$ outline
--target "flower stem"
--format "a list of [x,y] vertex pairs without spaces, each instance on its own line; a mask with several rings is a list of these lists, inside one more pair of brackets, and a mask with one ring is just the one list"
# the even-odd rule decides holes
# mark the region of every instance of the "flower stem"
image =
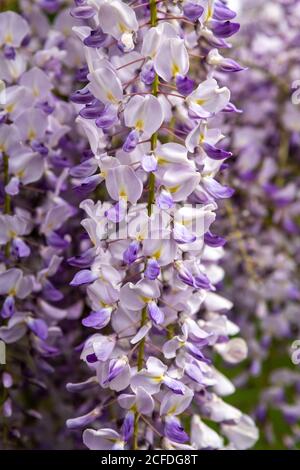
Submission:
[[[151,171],[149,178],[149,190],[147,208],[149,218],[152,213],[152,206],[154,202],[155,198],[155,174]],[[138,352],[137,367],[138,371],[142,369],[144,360],[145,338],[140,341]],[[150,18],[151,26],[156,26],[157,22],[157,4],[156,0],[149,0],[150,4]],[[138,450],[138,435],[139,413],[135,410],[134,422],[133,445],[134,450]],[[159,90],[159,79],[156,73],[152,88],[152,94],[157,97]],[[157,131],[151,137],[151,151],[155,150],[157,143]],[[147,320],[147,310],[145,306],[142,311],[141,325],[139,326],[144,326]]]
[[[137,366],[139,372],[141,370],[143,366],[144,354],[145,342],[145,338],[143,338],[140,343],[138,351],[138,355]],[[141,326],[141,327],[144,326],[147,320],[147,311],[145,306],[142,311]]]

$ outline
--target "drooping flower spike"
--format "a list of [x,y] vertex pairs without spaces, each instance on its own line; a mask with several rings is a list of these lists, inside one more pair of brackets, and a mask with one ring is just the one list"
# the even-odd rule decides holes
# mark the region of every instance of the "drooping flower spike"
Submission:
[[[120,0],[75,4],[71,15],[84,21],[82,25],[74,25],[73,30],[81,42],[87,66],[86,78],[81,89],[71,95],[80,116],[76,119],[89,142],[91,151],[89,159],[82,159],[70,172],[76,190],[91,192],[91,197],[80,204],[86,215],[82,222],[90,241],[69,263],[79,268],[70,284],[87,293],[88,312],[81,322],[90,333],[81,350],[81,355],[101,389],[101,398],[95,401],[104,414],[93,413],[77,418],[78,428],[90,427],[83,432],[83,442],[89,449],[187,448],[204,449],[228,447],[220,434],[229,437],[229,448],[250,448],[257,439],[257,430],[252,420],[220,398],[234,392],[234,386],[213,366],[215,353],[233,365],[247,357],[247,346],[242,339],[229,339],[238,333],[238,328],[226,319],[226,313],[233,305],[217,292],[225,272],[217,265],[223,254],[224,239],[211,231],[218,200],[230,197],[234,191],[218,182],[218,173],[232,154],[220,142],[224,136],[218,126],[219,116],[234,109],[229,88],[219,81],[220,73],[244,70],[237,62],[226,58],[217,49],[230,47],[226,40],[240,28],[232,19],[236,16],[223,2],[212,0],[176,3],[171,1],[128,4]],[[220,424],[219,435],[204,423],[203,418]],[[105,412],[106,406],[112,406],[119,421],[112,421]],[[191,434],[183,427],[182,413],[191,420]],[[247,435],[242,444],[239,436],[244,431]]]

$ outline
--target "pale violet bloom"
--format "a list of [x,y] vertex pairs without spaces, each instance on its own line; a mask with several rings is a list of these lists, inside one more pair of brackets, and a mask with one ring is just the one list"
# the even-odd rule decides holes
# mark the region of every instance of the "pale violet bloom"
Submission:
[[15,147],[16,147],[20,139],[20,134],[19,136],[18,128],[13,124],[9,125],[5,124],[2,124],[0,128],[0,154],[4,154],[9,155],[13,152],[14,148]]
[[118,201],[122,199],[127,202],[134,204],[140,199],[142,193],[143,187],[142,182],[139,180],[134,171],[130,166],[121,165],[114,168],[108,169],[106,180],[106,184],[107,190],[112,199]]
[[227,424],[222,424],[222,431],[229,440],[232,445],[238,450],[245,450],[251,448],[255,444],[259,437],[259,433],[257,428],[252,418],[244,414],[237,423]]
[[105,33],[109,34],[119,41],[125,53],[126,52],[132,50],[134,48],[133,35],[138,29],[138,22],[134,10],[125,3],[119,0],[111,0],[109,1],[105,1],[100,4],[99,13],[99,24],[103,31]]
[[[85,119],[80,116],[76,117],[76,121],[82,129],[88,140],[93,154],[97,157],[102,154],[105,147],[105,141],[103,131],[101,128],[97,127],[94,121]],[[99,184],[101,181],[99,179]],[[99,177],[100,178],[101,174]]]
[[120,291],[120,303],[126,308],[130,310],[138,310],[142,309],[145,305],[152,301],[156,299],[160,296],[160,290],[157,281],[151,281],[143,279],[135,284],[129,282],[122,287]]
[[153,59],[155,58],[163,41],[167,39],[174,39],[178,38],[178,34],[175,27],[171,24],[167,22],[163,22],[157,26],[149,29],[144,35],[143,40],[142,48],[141,52],[143,56]]
[[52,83],[47,75],[44,71],[37,67],[33,67],[28,71],[23,74],[20,80],[20,85],[26,87],[26,89],[30,91],[34,100],[40,100],[47,99],[49,93],[53,87]]
[[131,387],[135,390],[139,387],[143,388],[151,395],[157,393],[160,389],[162,384],[171,389],[174,394],[184,395],[186,391],[186,386],[182,382],[178,380],[173,378],[168,372],[168,367],[164,364],[158,359],[154,357],[149,357],[146,364],[146,369],[143,369],[133,376],[131,382]]
[[214,421],[218,423],[225,421],[232,421],[238,423],[242,416],[242,412],[235,407],[227,403],[215,394],[211,394],[209,401],[205,402],[204,408],[205,416]]
[[220,88],[216,80],[212,78],[210,78],[199,84],[195,91],[192,92],[186,99],[190,111],[196,116],[203,119],[208,118],[217,113],[221,111],[227,106],[230,101],[230,92],[228,88],[224,87]]
[[44,158],[40,155],[25,148],[14,152],[9,159],[9,173],[13,175],[9,182],[5,188],[6,193],[12,195],[16,195],[19,191],[19,187],[20,183],[24,185],[40,180],[45,168]]
[[169,83],[172,79],[177,77],[177,75],[184,76],[188,73],[189,67],[189,57],[183,39],[177,38],[167,38],[162,41],[159,49],[155,57],[154,62],[154,66],[157,73],[162,79]]
[[207,57],[207,63],[216,67],[220,69],[221,71],[226,72],[236,72],[241,71],[246,69],[238,64],[238,63],[231,59],[223,57],[218,51],[217,49],[212,49],[209,53]]
[[147,172],[155,171],[157,170],[164,171],[174,164],[177,165],[185,165],[190,166],[191,164],[187,157],[187,152],[186,147],[180,144],[174,143],[165,143],[167,144],[158,145],[154,151],[149,154],[144,155],[142,158],[142,163],[143,169]]
[[147,415],[151,415],[154,409],[155,404],[152,397],[145,389],[141,387],[137,387],[134,394],[122,394],[118,396],[118,402],[122,408],[129,410],[136,410],[140,413]]
[[12,11],[6,11],[0,14],[0,47],[4,45],[10,46],[14,48],[19,48],[23,40],[30,32],[30,30],[27,21],[23,17],[16,13]]
[[234,338],[227,342],[215,345],[215,348],[225,361],[231,364],[236,364],[241,362],[246,359],[248,354],[248,350],[247,343],[241,338]]
[[203,360],[204,356],[201,350],[201,346],[207,344],[210,334],[201,329],[195,322],[191,323],[193,328],[191,332],[186,321],[182,326],[182,335],[178,336],[175,336],[171,339],[165,342],[163,346],[163,352],[166,359],[170,359],[176,357],[177,353],[179,349],[183,348],[190,354],[197,359]]
[[186,387],[183,394],[175,394],[170,391],[165,394],[161,402],[160,409],[160,415],[163,416],[169,415],[170,416],[177,416],[182,414],[189,406],[193,398],[194,394],[192,390]]
[[105,336],[97,333],[89,337],[87,341],[85,342],[84,347],[81,354],[81,359],[85,360],[90,367],[94,367],[98,361],[103,362],[107,361],[115,347],[116,342],[116,338],[113,336]]
[[87,79],[88,77],[89,83],[88,88],[95,98],[99,99],[103,104],[109,104],[118,105],[123,97],[123,90],[121,82],[117,74],[113,69],[112,66],[108,66],[104,61],[102,66],[101,65],[94,70],[89,73]]
[[224,138],[219,128],[214,128],[210,129],[207,127],[207,123],[202,121],[197,124],[188,135],[185,142],[187,148],[190,152],[194,152],[195,148],[199,148],[201,152],[201,149],[205,154],[205,144],[209,144],[211,146],[215,146],[220,140]]
[[124,450],[125,443],[122,437],[119,433],[112,429],[108,428],[104,428],[98,430],[90,429],[86,429],[83,433],[83,443],[91,450]]
[[147,139],[160,128],[164,118],[161,105],[158,99],[151,95],[145,96],[133,96],[125,106],[124,117],[125,125],[135,130],[143,139]]
[[31,227],[28,220],[23,217],[16,215],[12,216],[8,215],[0,215],[0,245],[3,245],[10,241],[12,242],[12,245],[15,249],[19,257],[25,257],[30,255],[30,249],[27,244],[23,240],[22,236],[27,234],[31,232]]
[[97,371],[97,377],[102,388],[109,388],[118,392],[124,390],[129,386],[131,379],[131,370],[127,356],[123,355],[124,356],[117,357],[99,365]]
[[193,192],[199,183],[201,179],[201,175],[190,167],[185,167],[181,168],[174,165],[170,168],[169,167],[159,180],[160,183],[168,192],[172,201],[177,202],[184,200]]
[[1,315],[4,318],[8,318],[12,317],[15,313],[15,298],[21,299],[25,299],[32,291],[34,286],[33,281],[32,275],[24,276],[22,270],[16,268],[12,268],[0,274],[0,295],[6,296],[6,297],[2,306]]
[[224,444],[222,437],[214,430],[206,424],[201,420],[200,416],[195,415],[192,417],[191,430],[191,441],[197,449],[204,449],[211,450],[222,449]]
[[47,117],[43,111],[34,107],[33,109],[27,109],[15,119],[15,124],[18,128],[20,135],[21,139],[25,141],[31,141],[36,140],[43,139],[47,128]]

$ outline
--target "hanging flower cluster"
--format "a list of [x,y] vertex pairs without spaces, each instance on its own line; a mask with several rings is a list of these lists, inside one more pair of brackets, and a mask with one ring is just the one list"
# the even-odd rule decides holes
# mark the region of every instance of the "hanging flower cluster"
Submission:
[[[225,268],[232,282],[227,293],[234,303],[233,318],[237,320],[249,347],[249,363],[236,380],[239,387],[244,386],[243,398],[250,386],[257,388],[249,401],[248,412],[255,412],[261,428],[261,446],[265,448],[295,448],[299,443],[299,429],[298,425],[300,414],[299,391],[299,343],[293,341],[300,339],[299,305],[300,295],[299,272],[299,219],[300,211],[299,188],[300,132],[299,84],[300,70],[299,53],[299,2],[278,0],[263,2],[244,2],[241,16],[243,23],[239,37],[239,60],[250,69],[233,85],[234,95],[243,111],[232,131],[232,147],[238,156],[226,180],[237,189],[237,197],[226,206],[226,216],[218,230],[230,232],[233,237],[232,243],[228,244]],[[257,8],[261,13],[257,19]]]
[[[96,403],[88,412],[66,422],[69,428],[85,428],[82,441],[90,449],[158,448],[171,449],[247,449],[256,442],[258,435],[253,420],[222,399],[234,391],[234,385],[214,367],[214,351],[230,364],[236,364],[247,357],[247,345],[241,338],[233,338],[240,329],[225,317],[232,304],[217,292],[225,272],[217,265],[223,254],[224,239],[211,231],[218,200],[229,198],[233,192],[231,188],[220,184],[216,178],[220,170],[224,170],[231,154],[221,142],[224,137],[219,126],[220,114],[237,112],[230,100],[230,90],[220,82],[227,73],[240,71],[244,68],[221,52],[231,47],[226,40],[240,29],[233,12],[224,2],[216,0],[125,2],[118,0],[77,1],[71,11],[72,17],[83,22],[72,28],[81,41],[86,63],[81,70],[84,85],[70,96],[78,111],[77,123],[89,141],[90,151],[69,171],[75,191],[85,194],[93,193],[96,198],[83,200],[79,206],[86,213],[82,223],[90,240],[82,239],[77,255],[68,262],[79,269],[71,281],[72,289],[86,289],[88,309],[82,323],[89,335],[81,348],[81,358],[90,368],[92,376],[82,383],[68,383],[68,389],[74,392],[97,387]],[[209,424],[210,420],[218,424],[218,433]]]
[[[44,12],[37,6],[23,2],[23,15],[10,11],[0,13],[0,156],[1,160],[0,273],[1,317],[0,338],[7,346],[7,365],[1,377],[3,416],[1,427],[3,431],[3,444],[40,446],[46,434],[45,427],[50,429],[49,420],[45,422],[42,434],[32,432],[40,428],[40,395],[53,388],[53,384],[47,386],[48,375],[54,371],[48,360],[61,354],[65,345],[59,325],[61,321],[78,317],[81,313],[83,302],[70,294],[67,285],[71,276],[63,269],[64,259],[71,255],[72,226],[71,220],[78,211],[72,203],[72,196],[67,179],[72,160],[81,150],[80,136],[72,140],[75,115],[73,104],[68,102],[66,98],[74,84],[77,63],[81,61],[81,50],[76,51],[76,39],[70,37],[69,9],[59,11],[49,31],[50,23]],[[54,430],[48,443],[52,443],[55,436]],[[29,423],[32,419],[36,419],[34,427]]]

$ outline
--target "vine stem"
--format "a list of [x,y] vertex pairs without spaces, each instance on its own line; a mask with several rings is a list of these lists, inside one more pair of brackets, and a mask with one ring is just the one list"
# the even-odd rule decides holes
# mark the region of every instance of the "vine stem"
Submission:
[[[149,218],[152,213],[152,206],[154,202],[155,198],[155,174],[151,171],[149,178],[149,190],[147,208]],[[140,416],[137,410],[135,410],[134,421],[133,444],[133,450],[139,450],[138,443],[139,419]],[[157,4],[156,0],[149,0],[150,4],[150,23],[152,27],[157,26]],[[143,338],[140,342],[138,350],[137,368],[139,372],[142,369],[144,360],[145,338]],[[159,91],[159,79],[157,73],[152,86],[152,95],[157,96]],[[154,151],[157,145],[157,131],[151,137],[151,150]],[[142,311],[141,325],[139,326],[144,326],[147,321],[147,310],[145,306]]]

